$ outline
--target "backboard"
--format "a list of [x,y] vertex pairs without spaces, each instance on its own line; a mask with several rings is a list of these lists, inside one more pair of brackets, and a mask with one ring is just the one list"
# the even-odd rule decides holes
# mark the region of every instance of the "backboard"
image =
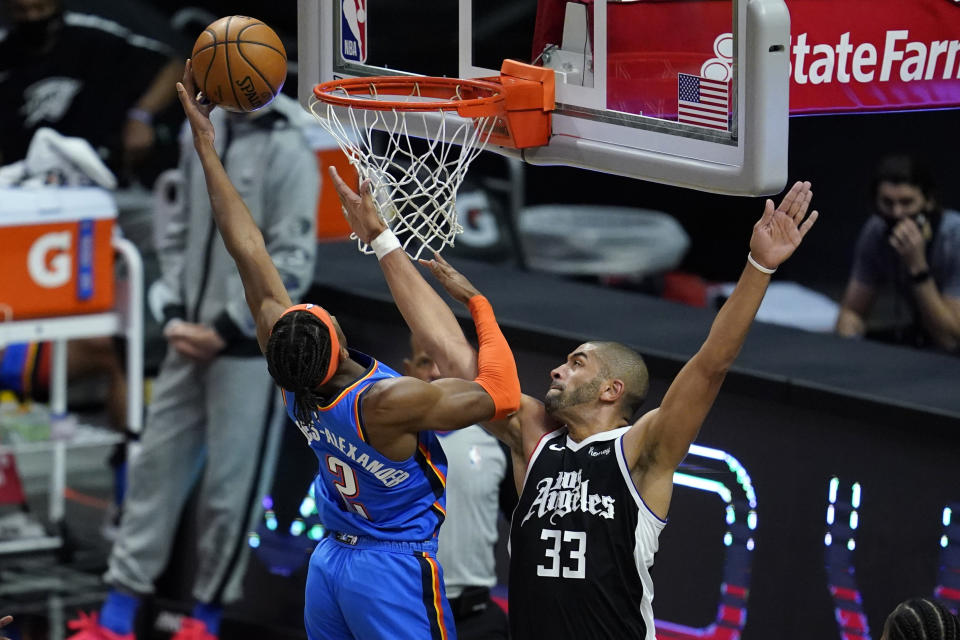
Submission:
[[307,107],[315,84],[336,78],[405,74],[474,78],[497,76],[503,60],[509,58],[553,68],[556,73],[556,107],[552,119],[552,133],[548,145],[521,150],[492,146],[492,150],[538,165],[566,165],[718,193],[756,195],[780,192],[787,178],[790,17],[782,0],[457,0],[299,0],[299,99]]

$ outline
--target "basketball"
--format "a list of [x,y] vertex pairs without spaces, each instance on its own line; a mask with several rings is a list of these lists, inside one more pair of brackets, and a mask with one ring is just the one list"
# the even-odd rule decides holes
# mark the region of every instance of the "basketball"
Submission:
[[229,111],[250,112],[264,107],[279,93],[286,77],[286,57],[285,50],[277,34],[263,22],[250,17],[234,15],[221,18],[207,26],[197,39],[192,52],[193,75],[197,88],[216,105]]

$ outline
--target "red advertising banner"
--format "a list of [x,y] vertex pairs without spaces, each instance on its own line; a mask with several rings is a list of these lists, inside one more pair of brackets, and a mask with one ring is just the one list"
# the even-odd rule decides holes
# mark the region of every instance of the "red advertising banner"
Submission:
[[954,0],[788,0],[792,24],[791,60],[792,64],[791,113],[819,113],[960,107],[960,4]]
[[[960,0],[787,0],[791,21],[791,114],[814,114],[948,108],[960,107]],[[608,108],[676,120],[678,78],[681,73],[718,81],[730,80],[732,64],[732,2],[728,0],[636,0],[634,2],[608,2],[608,61],[607,78]],[[539,0],[534,52],[542,51],[545,44],[561,41],[564,0]]]

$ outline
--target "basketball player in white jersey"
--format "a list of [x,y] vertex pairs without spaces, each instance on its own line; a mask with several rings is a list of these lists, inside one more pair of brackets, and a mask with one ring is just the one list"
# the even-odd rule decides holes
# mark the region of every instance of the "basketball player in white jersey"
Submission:
[[[551,384],[543,402],[524,395],[520,410],[509,419],[484,425],[511,447],[520,498],[511,526],[510,619],[512,639],[578,639],[655,640],[650,570],[672,498],[674,471],[686,455],[718,393],[723,380],[741,348],[775,269],[792,254],[817,219],[817,212],[806,215],[812,195],[809,182],[797,182],[776,209],[770,199],[751,236],[747,261],[737,286],[716,317],[705,343],[674,379],[660,405],[633,422],[633,416],[646,396],[649,378],[641,356],[627,346],[609,341],[580,344],[551,374]],[[475,357],[453,314],[403,253],[395,250],[380,261],[391,291],[415,337],[436,360],[442,374],[470,378],[475,370]],[[436,260],[424,261],[452,296],[460,301],[476,294],[476,288],[438,256]],[[335,181],[351,225],[361,238],[377,214],[340,181]]]

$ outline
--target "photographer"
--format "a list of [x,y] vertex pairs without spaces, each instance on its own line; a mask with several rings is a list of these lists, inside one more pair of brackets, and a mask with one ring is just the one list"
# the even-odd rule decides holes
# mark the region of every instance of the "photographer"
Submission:
[[[918,159],[904,155],[889,155],[880,160],[874,181],[875,213],[868,219],[860,233],[855,250],[852,272],[844,295],[836,329],[838,334],[849,337],[863,336],[912,346],[936,348],[953,353],[960,351],[960,212],[942,209],[936,198],[934,181],[929,170]],[[868,331],[866,321],[880,290],[889,283],[894,288],[896,327]],[[901,308],[904,302],[909,316],[903,319]]]

